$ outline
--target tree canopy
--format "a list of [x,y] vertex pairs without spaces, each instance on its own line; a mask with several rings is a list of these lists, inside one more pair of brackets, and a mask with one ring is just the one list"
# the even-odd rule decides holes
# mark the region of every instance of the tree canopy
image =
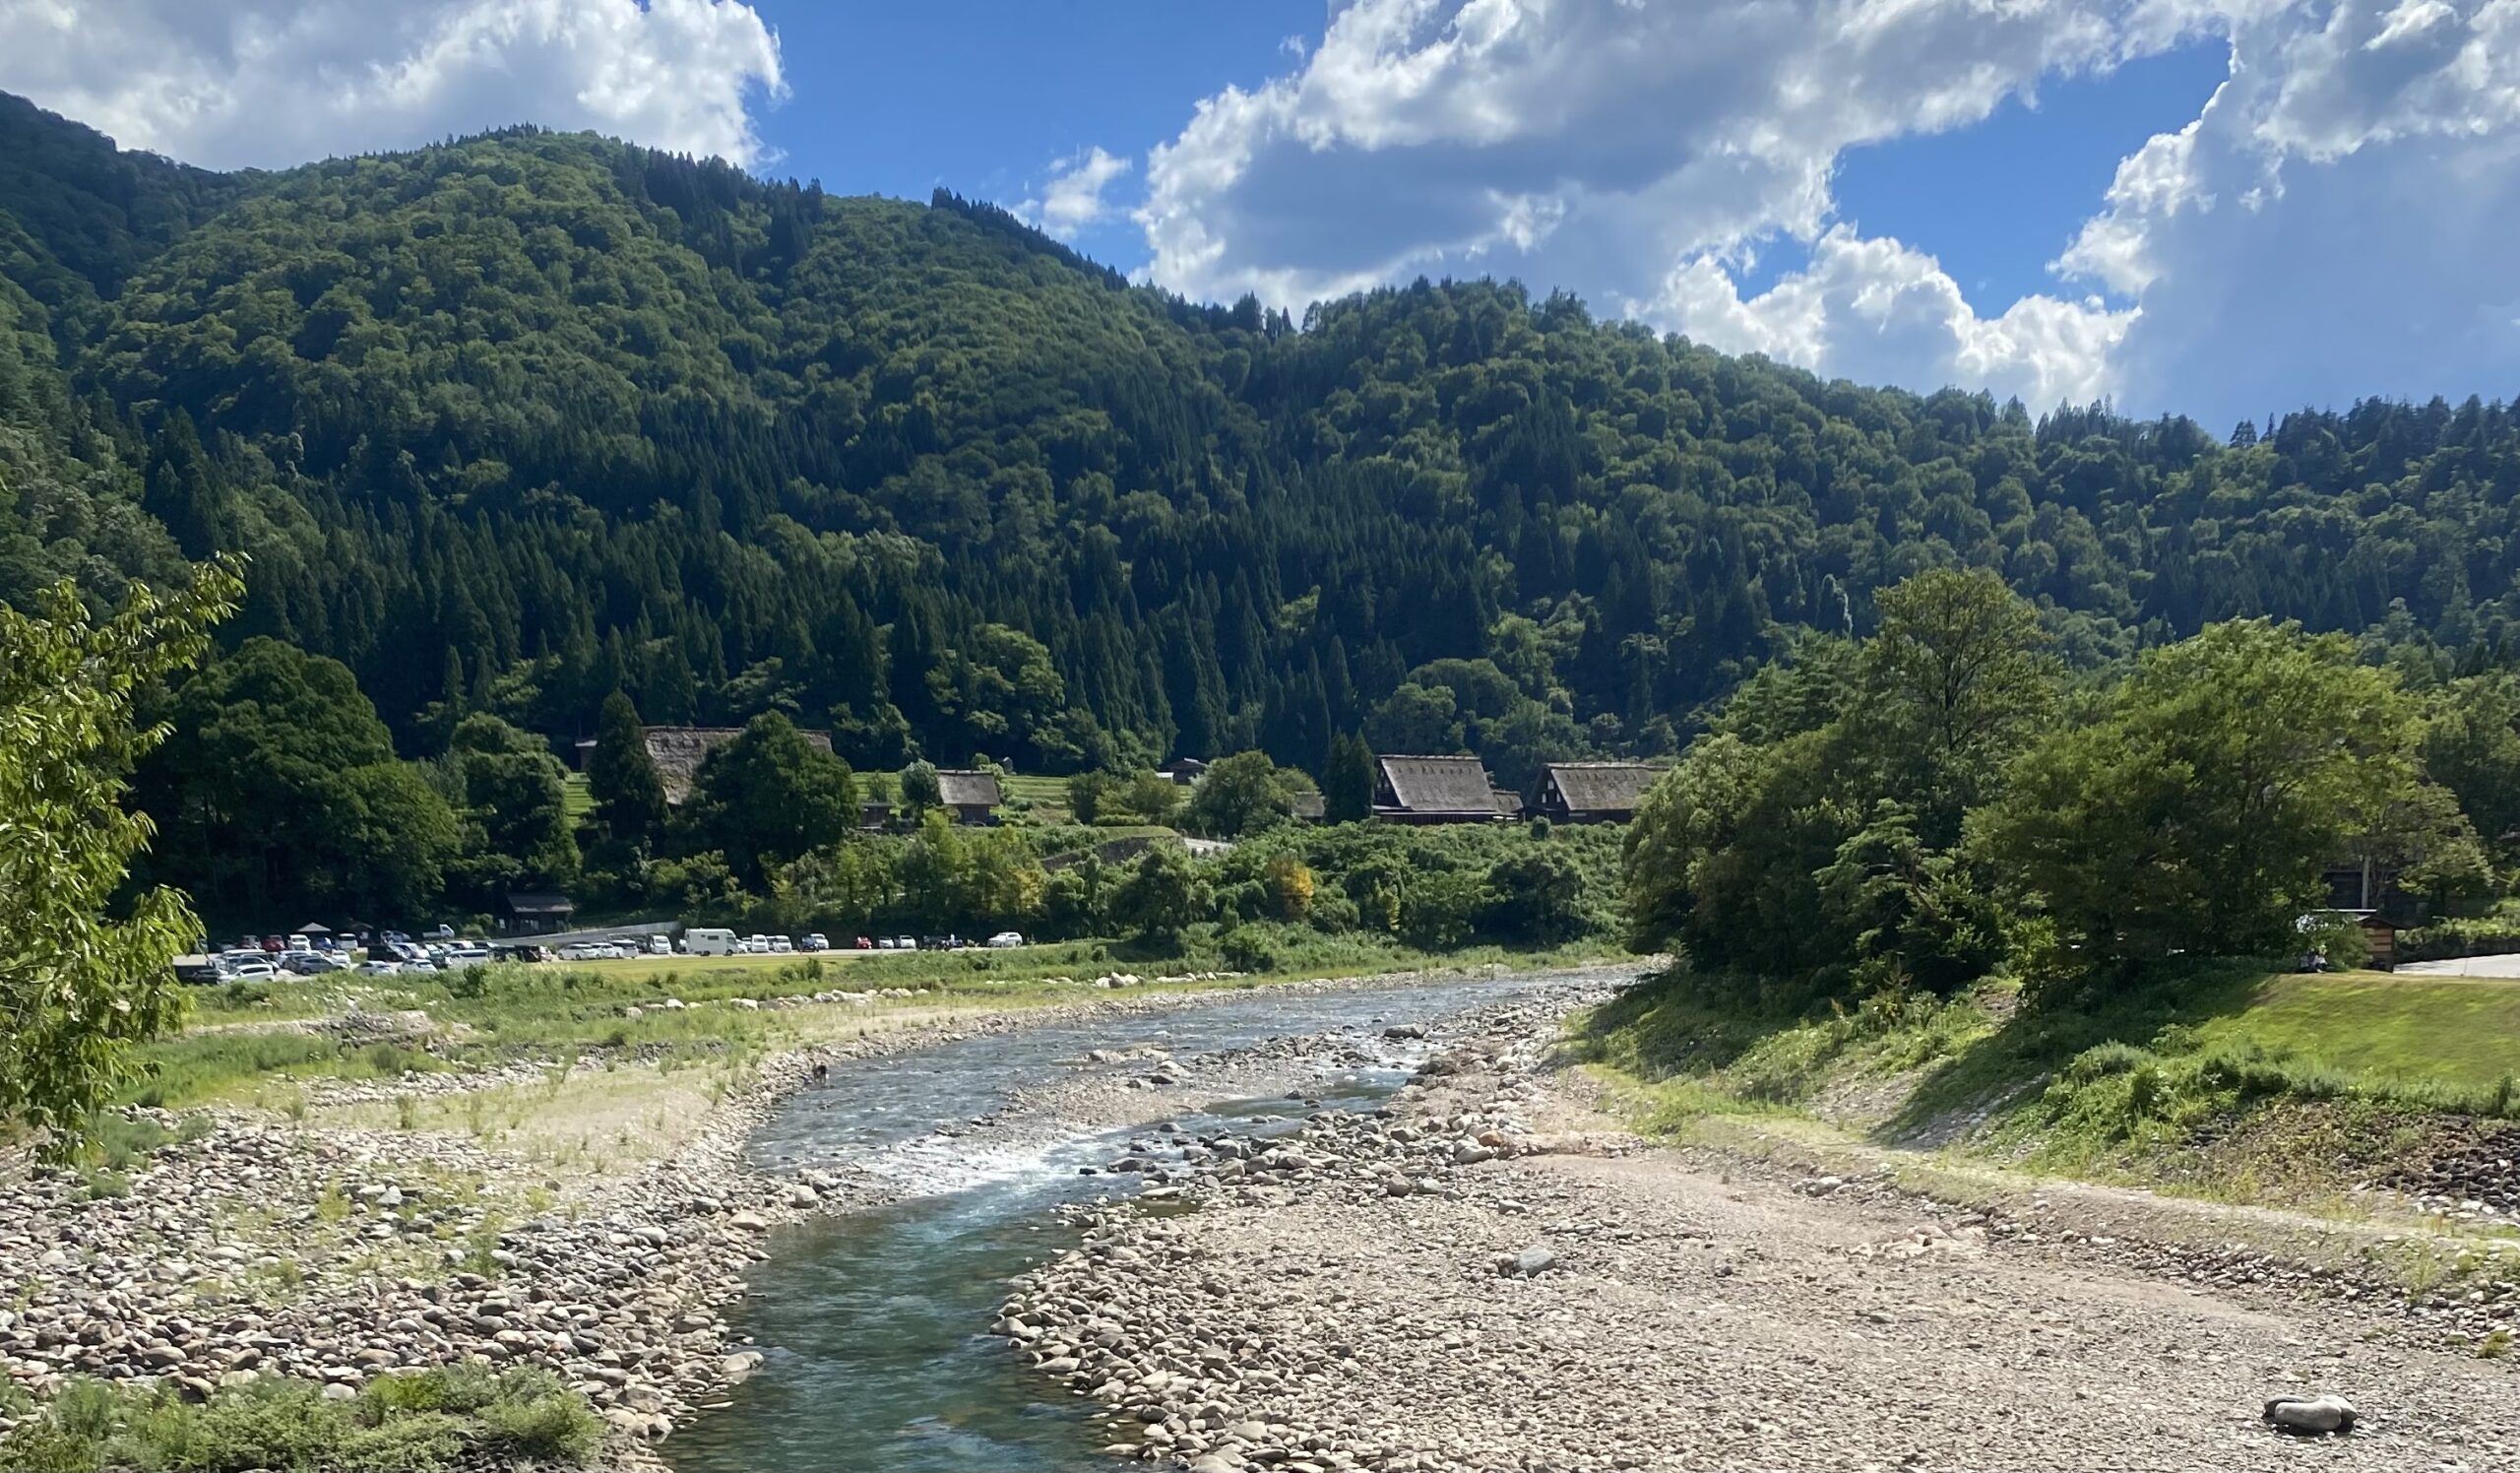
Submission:
[[129,764],[165,736],[164,729],[137,723],[134,700],[150,683],[193,661],[208,644],[207,627],[230,608],[239,588],[230,569],[202,570],[183,593],[162,600],[141,589],[106,619],[92,619],[69,585],[56,586],[39,617],[0,608],[0,913],[9,919],[0,931],[0,1116],[48,1129],[56,1149],[71,1139],[123,1074],[127,1047],[169,1025],[182,1008],[169,964],[199,933],[184,895],[164,886],[145,886],[116,906],[133,863],[151,841],[151,825],[122,802]]

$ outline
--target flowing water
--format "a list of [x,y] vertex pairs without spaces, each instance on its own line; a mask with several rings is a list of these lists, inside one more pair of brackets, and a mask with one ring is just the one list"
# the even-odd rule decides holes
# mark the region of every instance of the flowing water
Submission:
[[[778,1231],[731,1321],[767,1358],[757,1374],[665,1444],[677,1473],[749,1473],[753,1470],[1073,1470],[1102,1464],[1098,1406],[1034,1372],[987,1330],[1012,1277],[1073,1244],[1055,1208],[1113,1190],[1112,1178],[1080,1173],[1143,1146],[1176,1144],[1169,1133],[1144,1124],[1113,1130],[990,1132],[984,1145],[957,1133],[1005,1108],[1010,1092],[1093,1071],[1144,1071],[1146,1062],[1081,1065],[1086,1052],[1155,1045],[1183,1059],[1287,1035],[1348,1033],[1374,1064],[1342,1068],[1305,1086],[1320,1108],[1371,1109],[1408,1076],[1417,1046],[1382,1041],[1385,1026],[1425,1022],[1551,985],[1552,978],[1529,977],[1278,994],[1265,990],[1135,1016],[1069,1019],[851,1062],[824,1088],[794,1095],[754,1139],[754,1160],[771,1171],[844,1167],[872,1173],[905,1195],[884,1207],[813,1220]],[[1298,1127],[1305,1105],[1282,1099],[1238,1101],[1170,1119],[1183,1139],[1220,1131],[1270,1135]]]

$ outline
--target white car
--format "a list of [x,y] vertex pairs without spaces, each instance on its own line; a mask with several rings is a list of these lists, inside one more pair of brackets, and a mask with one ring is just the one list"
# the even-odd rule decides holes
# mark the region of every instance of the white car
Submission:
[[908,951],[915,951],[919,949],[918,941],[914,937],[906,935],[898,938],[897,949]]
[[359,965],[356,970],[360,975],[371,976],[390,976],[400,974],[404,969],[404,964],[395,961],[382,959],[371,959]]
[[486,964],[490,959],[490,949],[484,944],[473,942],[466,942],[450,946],[447,950],[445,960],[449,966],[463,966]]
[[220,969],[221,980],[234,981],[270,980],[281,975],[279,969],[268,961],[256,960],[247,960],[224,965]]
[[797,949],[791,937],[782,935],[770,937],[769,949],[772,954],[792,954]]
[[803,937],[799,943],[799,949],[806,952],[820,952],[830,948],[829,939],[822,933],[809,933]]

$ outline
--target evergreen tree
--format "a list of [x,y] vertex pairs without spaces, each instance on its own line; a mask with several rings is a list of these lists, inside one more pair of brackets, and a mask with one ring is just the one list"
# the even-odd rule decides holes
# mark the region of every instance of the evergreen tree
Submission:
[[1322,779],[1325,818],[1333,823],[1360,821],[1370,816],[1377,781],[1374,756],[1360,736],[1344,732],[1333,738]]
[[662,781],[647,748],[642,725],[628,697],[616,689],[603,701],[594,748],[588,762],[589,789],[596,818],[612,841],[645,849],[653,846],[663,828],[668,809]]

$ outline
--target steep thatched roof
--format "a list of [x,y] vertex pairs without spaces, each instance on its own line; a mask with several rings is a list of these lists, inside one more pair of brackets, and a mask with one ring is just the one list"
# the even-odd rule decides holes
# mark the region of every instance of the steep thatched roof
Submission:
[[[709,752],[741,735],[740,728],[658,727],[643,727],[643,738],[651,761],[657,770],[667,801],[678,805],[687,800],[697,773]],[[808,742],[826,752],[833,750],[829,732],[810,730],[801,733]]]
[[1492,814],[1496,808],[1491,780],[1480,759],[1473,756],[1385,756],[1378,759],[1390,807],[1415,814]]
[[994,774],[980,771],[955,770],[938,770],[937,777],[941,803],[947,806],[994,808],[1003,802],[1001,787]]
[[1545,764],[1543,793],[1544,797],[1552,785],[1569,812],[1632,813],[1647,789],[1662,775],[1664,769],[1650,764],[1629,762],[1576,762]]

